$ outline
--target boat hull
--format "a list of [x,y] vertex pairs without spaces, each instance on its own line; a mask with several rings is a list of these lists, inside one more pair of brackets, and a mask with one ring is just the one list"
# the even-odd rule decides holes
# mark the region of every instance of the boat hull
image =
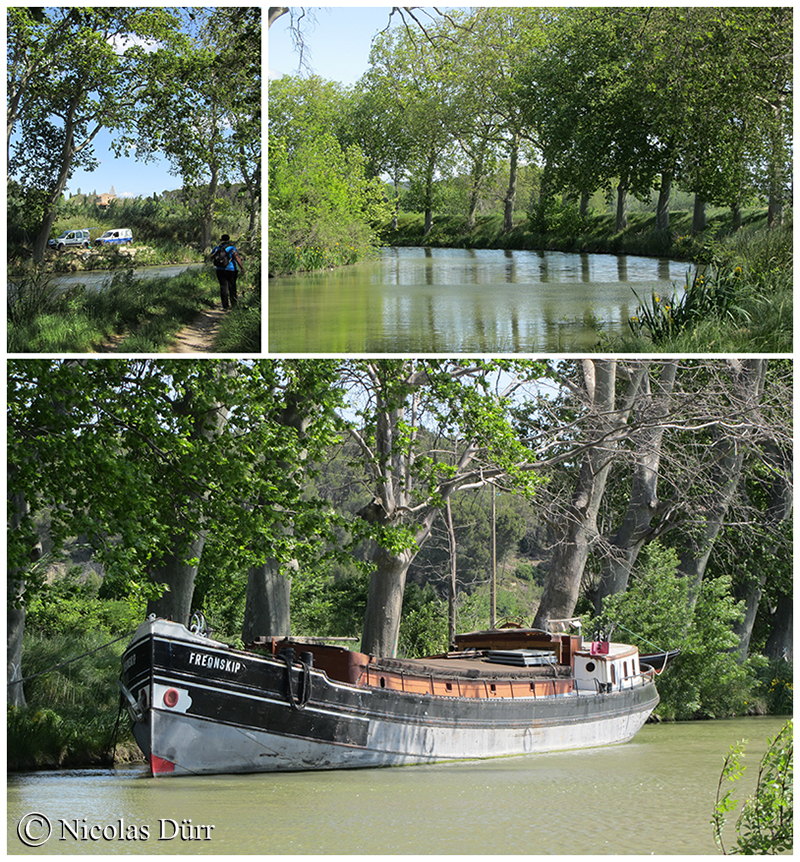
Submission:
[[123,658],[123,685],[132,707],[134,735],[156,774],[169,775],[376,767],[525,754],[623,743],[635,735],[659,701],[653,680],[642,676],[642,683],[611,693],[572,693],[546,696],[481,698],[410,693],[333,681],[324,672],[274,657],[236,651],[186,631],[183,627],[157,620],[141,626]]

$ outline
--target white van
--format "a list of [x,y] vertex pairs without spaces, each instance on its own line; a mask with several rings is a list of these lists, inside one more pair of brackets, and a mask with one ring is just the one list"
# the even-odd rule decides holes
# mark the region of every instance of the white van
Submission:
[[48,240],[48,246],[56,249],[60,251],[66,248],[75,247],[90,248],[90,231],[87,229],[78,229],[76,230],[68,230],[64,232],[56,238]]
[[95,240],[95,245],[116,244],[124,244],[132,242],[132,234],[130,229],[112,229],[107,231]]

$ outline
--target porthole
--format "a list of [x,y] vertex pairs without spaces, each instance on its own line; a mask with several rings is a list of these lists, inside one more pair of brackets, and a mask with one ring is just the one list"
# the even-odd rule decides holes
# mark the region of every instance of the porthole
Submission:
[[380,686],[381,688],[385,688],[386,686],[386,682],[385,677],[381,677],[380,680]]
[[593,672],[595,669],[595,663],[591,661],[589,661],[586,665],[586,670],[589,672]]

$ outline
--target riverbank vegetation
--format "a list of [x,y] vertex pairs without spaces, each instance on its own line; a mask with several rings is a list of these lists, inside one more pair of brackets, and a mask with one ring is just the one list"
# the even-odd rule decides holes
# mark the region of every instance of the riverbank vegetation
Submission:
[[22,736],[47,740],[49,755],[27,752],[25,763],[74,762],[87,747],[80,727],[99,685],[107,721],[91,725],[95,755],[105,750],[115,712],[119,645],[44,674],[63,660],[125,635],[146,612],[187,621],[193,611],[206,614],[217,636],[236,645],[283,633],[352,638],[354,647],[375,654],[425,655],[446,649],[454,632],[485,628],[507,620],[541,629],[549,619],[581,618],[584,638],[601,628],[649,653],[680,649],[657,682],[662,700],[655,717],[670,720],[792,712],[792,363],[773,359],[505,361],[385,360],[98,360],[90,363],[13,358],[9,364],[9,726]]
[[[679,325],[650,310],[650,325],[635,326],[620,349],[635,351],[738,350],[781,352],[791,348],[791,197],[792,23],[790,11],[780,9],[662,8],[608,9],[517,8],[433,11],[397,9],[387,12],[387,28],[374,36],[368,69],[352,88],[314,76],[286,76],[269,84],[269,131],[279,162],[290,165],[271,176],[270,275],[338,266],[363,258],[378,244],[500,248],[653,255],[717,264],[731,257],[729,242],[738,249],[729,271],[744,270],[735,299],[701,318],[717,329],[702,328],[686,310]],[[380,177],[387,217],[352,194],[347,211],[337,204],[348,184],[364,189]],[[769,245],[760,235],[784,227],[777,257],[764,260],[746,247]],[[303,148],[337,154],[331,173],[310,166]],[[358,234],[364,242],[343,244],[344,234]],[[302,41],[301,19],[294,22],[294,36]],[[337,221],[334,234],[324,225]]]
[[[41,268],[29,267],[27,275],[16,282],[7,320],[7,350],[11,353],[80,353],[121,352],[138,354],[168,352],[177,332],[195,320],[202,311],[219,305],[219,286],[213,268],[191,269],[172,277],[142,277],[130,269],[119,269],[107,278],[104,285],[60,287],[51,274]],[[260,267],[256,262],[239,281],[241,301],[226,315],[213,350],[221,352],[247,353],[260,351],[261,292]]]

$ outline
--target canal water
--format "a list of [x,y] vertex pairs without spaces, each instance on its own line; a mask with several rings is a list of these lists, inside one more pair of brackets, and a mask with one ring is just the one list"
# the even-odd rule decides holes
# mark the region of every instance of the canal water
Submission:
[[586,350],[597,343],[600,330],[614,335],[627,330],[629,318],[635,314],[641,298],[649,300],[653,291],[666,296],[683,292],[688,263],[639,256],[505,250],[405,248],[384,248],[379,259],[320,273],[270,279],[269,308],[269,351],[284,353],[523,353]]
[[[70,273],[54,274],[49,281],[49,285],[60,290],[64,290],[79,285],[85,285],[88,289],[101,290],[109,286],[116,272],[125,272],[125,270],[89,270]],[[189,270],[204,268],[202,264],[183,264],[153,265],[146,267],[139,267],[134,270],[134,278],[143,280],[161,277],[172,277]],[[8,281],[7,288],[7,294],[9,301],[13,303],[16,293],[16,285]]]
[[[123,272],[126,270],[109,271],[99,270],[55,275],[52,282],[59,287],[67,288],[80,284],[84,285],[88,288],[97,289],[107,286],[111,281],[116,272]],[[203,264],[170,264],[135,268],[134,273],[136,279],[147,279],[159,277],[172,277],[188,270],[202,268]]]
[[667,724],[649,724],[628,744],[587,750],[425,766],[364,770],[165,779],[148,778],[142,766],[115,770],[9,775],[7,853],[194,854],[388,854],[483,855],[716,854],[710,822],[722,761],[731,744],[748,738],[745,775],[735,795],[741,800],[754,789],[760,756],[785,723],[781,718],[768,717]]

